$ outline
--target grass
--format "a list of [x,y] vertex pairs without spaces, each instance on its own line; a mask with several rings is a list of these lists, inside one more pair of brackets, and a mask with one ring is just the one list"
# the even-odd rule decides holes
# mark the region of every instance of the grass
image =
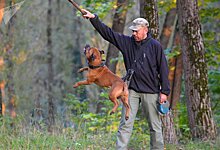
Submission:
[[[82,132],[75,131],[71,129],[67,129],[59,133],[51,133],[33,130],[29,130],[28,132],[22,132],[12,131],[1,130],[0,135],[1,142],[0,143],[0,149],[3,150],[70,150],[115,150],[116,133],[94,133],[86,134]],[[189,141],[185,144],[175,145],[166,145],[166,149],[169,150],[215,150],[219,149],[220,145],[219,137],[216,142],[195,142]],[[129,149],[134,150],[138,150],[149,149],[149,135],[143,134],[136,134],[134,133],[131,138],[129,145]]]
[[[14,127],[11,126],[11,121],[4,118],[0,123],[0,150],[114,150],[115,148],[116,137],[117,129],[105,131],[98,127],[95,131],[90,131],[87,127],[69,128],[64,129],[60,126],[55,129],[53,133],[47,132],[46,125],[42,126],[41,130],[37,130],[32,126],[26,123],[26,126],[22,119],[14,120]],[[220,137],[218,137],[216,141],[210,141],[206,142],[198,141],[192,141],[187,138],[182,138],[180,143],[177,145],[166,144],[166,150],[220,150]],[[149,149],[150,139],[149,133],[145,132],[146,129],[144,129],[144,133],[135,126],[129,145],[129,150],[142,150]],[[141,121],[139,121],[138,126],[141,126]]]

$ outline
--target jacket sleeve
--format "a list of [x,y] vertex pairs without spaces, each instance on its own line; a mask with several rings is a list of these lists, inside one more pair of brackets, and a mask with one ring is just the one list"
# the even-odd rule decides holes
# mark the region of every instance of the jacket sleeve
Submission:
[[158,42],[157,51],[157,65],[159,74],[159,78],[160,82],[161,90],[160,92],[168,96],[170,93],[170,85],[168,77],[169,73],[169,70],[166,58],[163,50],[160,44]]
[[119,33],[114,31],[99,20],[98,16],[95,13],[95,18],[90,19],[91,24],[94,26],[94,27],[104,39],[108,41],[114,45],[120,50],[123,51],[125,46],[130,43],[129,42],[130,37]]

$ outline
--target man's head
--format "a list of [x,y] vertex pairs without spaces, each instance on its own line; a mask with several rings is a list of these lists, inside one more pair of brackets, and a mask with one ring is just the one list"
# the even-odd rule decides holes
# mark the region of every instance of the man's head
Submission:
[[133,22],[132,26],[129,27],[129,29],[131,29],[133,33],[134,34],[132,34],[136,41],[140,41],[146,38],[147,36],[149,24],[147,20],[143,18],[138,18],[134,20],[133,20],[132,24]]

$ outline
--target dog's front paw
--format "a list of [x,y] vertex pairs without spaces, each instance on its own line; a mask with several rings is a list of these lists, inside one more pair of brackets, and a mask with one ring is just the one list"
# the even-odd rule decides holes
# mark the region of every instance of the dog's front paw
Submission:
[[110,115],[112,115],[116,112],[112,111],[111,110]]
[[73,85],[73,88],[77,88],[79,85],[77,83]]
[[82,68],[77,71],[79,73],[83,72],[83,68]]

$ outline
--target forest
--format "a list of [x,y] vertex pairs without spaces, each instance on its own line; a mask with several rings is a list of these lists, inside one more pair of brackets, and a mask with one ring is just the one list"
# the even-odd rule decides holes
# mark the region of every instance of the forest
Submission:
[[[67,150],[115,150],[116,136],[121,117],[122,104],[114,114],[110,115],[113,104],[109,99],[108,88],[103,88],[94,84],[73,88],[74,83],[86,78],[86,72],[78,73],[78,69],[88,66],[84,52],[86,43],[105,51],[103,58],[107,67],[121,78],[126,74],[122,53],[114,46],[102,38],[90,23],[89,19],[83,18],[81,13],[67,0],[0,0],[0,140],[0,150],[36,149]],[[167,59],[169,68],[169,79],[171,92],[168,98],[170,105],[170,111],[165,115],[161,115],[164,142],[166,150],[217,150],[220,146],[220,38],[220,0],[214,0],[86,0],[73,0],[81,7],[99,16],[100,20],[115,31],[127,35],[131,35],[132,31],[128,29],[135,18],[142,17],[149,21],[149,30],[153,38],[157,39],[161,44]],[[147,121],[140,106],[135,122],[131,138],[128,146],[128,150],[142,150],[150,148],[150,133]]]

